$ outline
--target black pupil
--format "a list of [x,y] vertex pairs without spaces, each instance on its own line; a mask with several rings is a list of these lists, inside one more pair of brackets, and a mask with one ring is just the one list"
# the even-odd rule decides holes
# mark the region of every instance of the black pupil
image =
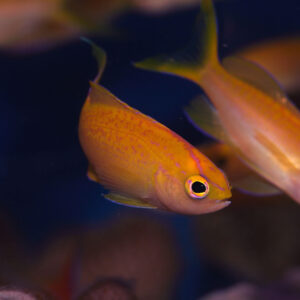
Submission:
[[197,181],[193,183],[191,187],[193,192],[196,193],[204,193],[206,190],[206,188],[205,184],[202,183],[198,181]]

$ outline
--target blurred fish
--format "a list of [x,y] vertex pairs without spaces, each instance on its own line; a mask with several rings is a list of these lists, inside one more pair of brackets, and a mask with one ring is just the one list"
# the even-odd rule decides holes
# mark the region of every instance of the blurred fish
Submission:
[[90,91],[81,112],[79,127],[79,136],[82,147],[90,163],[88,174],[90,179],[99,183],[112,192],[103,196],[107,199],[125,205],[147,208],[157,208],[185,214],[201,214],[220,210],[231,203],[225,200],[231,196],[230,188],[226,178],[222,171],[216,168],[214,164],[189,143],[166,127],[151,118],[132,108],[118,99],[104,88],[96,83],[100,78],[105,66],[106,55],[102,50],[93,45],[94,51],[99,64],[99,73],[94,82],[90,82]]
[[243,57],[258,64],[272,74],[279,82],[286,92],[293,93],[299,91],[300,87],[300,36],[292,36],[290,37],[286,37],[269,40],[254,44],[238,51],[236,55]]
[[197,3],[199,0],[92,0],[0,0],[0,48],[10,52],[19,53],[38,51],[48,49],[60,43],[68,41],[83,34],[90,33],[95,33],[103,35],[118,36],[119,32],[114,26],[113,21],[122,14],[132,11],[136,11],[150,13],[163,13],[172,10],[183,8]]
[[75,18],[63,10],[64,0],[0,0],[0,48],[8,50],[15,50],[17,51],[39,49],[47,47],[51,44],[78,34],[79,29],[79,25]]
[[[201,39],[191,51],[191,60],[183,61],[182,57],[189,58],[188,53],[183,54],[180,58],[176,57],[171,59],[161,58],[148,59],[136,65],[142,68],[171,73],[184,77],[202,86],[212,103],[213,107],[204,96],[200,96],[192,102],[186,111],[191,121],[210,135],[230,145],[236,152],[253,170],[280,189],[284,191],[296,201],[300,202],[300,114],[298,109],[290,102],[270,75],[251,62],[235,57],[229,57],[224,59],[221,66],[218,59],[217,46],[217,35],[215,15],[212,0],[202,0],[201,5],[201,12],[198,20],[197,33]],[[252,182],[249,182],[251,192],[255,187]]]

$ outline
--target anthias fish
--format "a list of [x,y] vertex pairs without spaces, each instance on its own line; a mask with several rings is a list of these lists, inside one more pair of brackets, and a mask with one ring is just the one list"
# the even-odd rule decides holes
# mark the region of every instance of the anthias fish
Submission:
[[106,59],[104,51],[93,45],[99,65],[99,73],[94,81],[90,83],[90,89],[85,103],[82,109],[79,124],[79,136],[80,142],[90,164],[88,172],[89,178],[97,182],[111,192],[103,196],[114,202],[136,207],[154,208],[187,214],[201,214],[219,210],[231,204],[227,200],[231,195],[229,184],[223,172],[219,169],[206,157],[181,137],[153,119],[132,108],[113,95],[103,87],[96,83],[100,78],[104,68]]
[[202,87],[210,101],[201,96],[192,102],[186,111],[193,123],[211,135],[233,147],[236,152],[253,170],[292,197],[296,201],[300,202],[300,114],[298,109],[290,102],[270,75],[256,65],[241,58],[233,57],[225,58],[220,64],[217,51],[217,35],[215,15],[212,0],[201,0],[201,10],[197,26],[199,40],[190,52],[196,54],[189,60],[183,60],[182,57],[190,57],[187,53],[171,59],[161,58],[148,59],[137,65],[143,68],[175,74],[189,79]]

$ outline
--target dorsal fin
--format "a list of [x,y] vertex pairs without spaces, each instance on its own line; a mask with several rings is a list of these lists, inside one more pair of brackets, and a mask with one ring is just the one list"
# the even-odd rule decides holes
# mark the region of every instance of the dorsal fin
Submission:
[[81,37],[81,40],[89,44],[92,48],[92,50],[93,54],[97,61],[98,65],[98,72],[93,82],[97,83],[99,82],[104,71],[106,65],[107,57],[105,51],[90,40],[84,37]]
[[212,104],[211,105],[205,95],[199,95],[194,99],[192,100],[188,106],[184,109],[187,116],[190,122],[197,128],[203,131],[210,136],[220,141],[226,141],[226,134],[219,120],[218,113],[214,108]]
[[90,89],[89,94],[88,96],[91,103],[100,103],[104,105],[112,106],[117,107],[120,109],[128,109],[132,110],[132,108],[122,101],[120,100],[106,89],[103,87],[92,81],[90,83]]
[[82,37],[81,39],[91,45],[93,52],[98,64],[98,72],[94,80],[90,82],[90,89],[88,97],[92,103],[100,103],[104,105],[108,105],[117,107],[123,109],[133,109],[121,100],[120,100],[106,89],[98,84],[104,71],[106,64],[106,54],[104,50],[88,39]]
[[224,59],[222,62],[223,65],[226,70],[233,75],[254,86],[266,94],[272,97],[276,101],[277,101],[291,110],[298,111],[294,104],[289,100],[280,86],[272,76],[272,75],[256,64],[243,58],[232,56]]

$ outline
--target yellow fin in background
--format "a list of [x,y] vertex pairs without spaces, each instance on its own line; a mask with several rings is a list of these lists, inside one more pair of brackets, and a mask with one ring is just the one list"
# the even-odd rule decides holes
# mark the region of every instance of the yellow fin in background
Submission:
[[210,136],[220,141],[224,141],[227,140],[226,135],[222,126],[219,120],[218,113],[214,108],[212,104],[211,105],[205,95],[200,95],[190,102],[190,103],[184,110],[190,122],[197,128],[202,130]]
[[233,56],[225,58],[222,62],[222,64],[227,71],[233,75],[246,82],[254,86],[280,103],[284,105],[291,110],[298,111],[294,104],[289,100],[284,92],[280,86],[272,76],[271,74],[270,74],[258,65],[252,62],[245,59],[238,57]]
[[92,166],[90,164],[88,167],[87,176],[89,179],[89,180],[97,182],[99,181],[97,176]]
[[247,177],[235,181],[231,181],[232,186],[237,189],[243,192],[259,196],[266,196],[277,195],[283,192],[269,182],[268,182],[258,175],[250,173]]
[[170,57],[163,56],[145,59],[146,60],[133,64],[137,67],[148,70],[169,73],[189,79],[195,82],[201,81],[202,76],[208,65],[213,64],[218,62],[217,47],[217,38],[216,19],[212,0],[202,0],[200,6],[200,11],[197,20],[194,35],[190,45],[185,49],[176,53],[176,54]]
[[103,195],[106,199],[115,203],[127,206],[141,208],[156,209],[158,208],[145,202],[139,199],[132,198],[124,196],[119,194],[114,193],[111,193]]

